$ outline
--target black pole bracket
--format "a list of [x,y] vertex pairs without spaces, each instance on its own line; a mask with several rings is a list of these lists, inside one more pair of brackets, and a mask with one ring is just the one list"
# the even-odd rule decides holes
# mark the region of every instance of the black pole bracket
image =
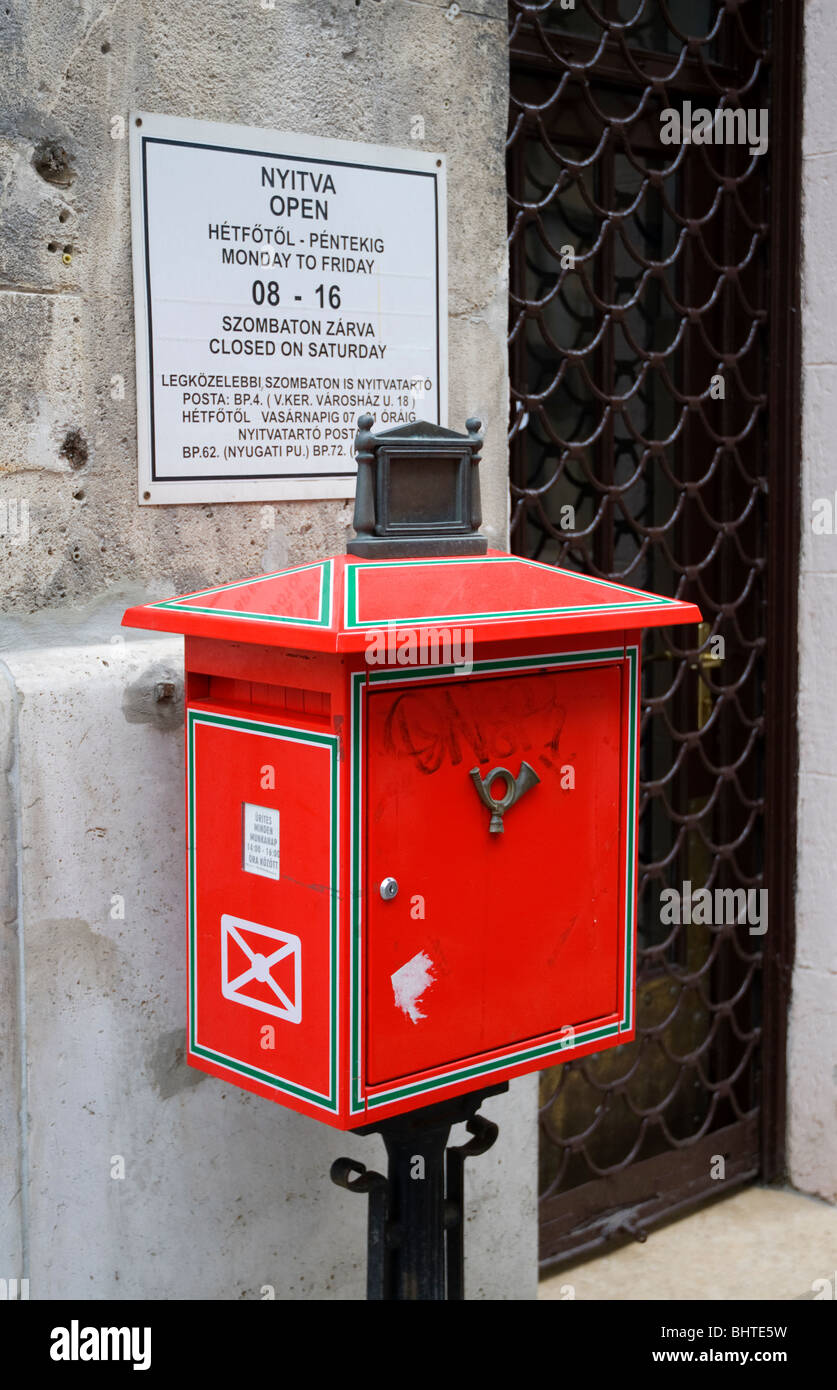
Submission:
[[[354,1131],[361,1134],[380,1133],[388,1153],[387,1177],[347,1158],[336,1159],[330,1170],[331,1180],[343,1188],[369,1196],[368,1224],[367,1299],[371,1301],[464,1300],[464,1160],[487,1152],[498,1138],[498,1126],[477,1113],[485,1098],[508,1090],[508,1082],[403,1114]],[[462,1145],[447,1147],[452,1125],[464,1122],[472,1138]]]

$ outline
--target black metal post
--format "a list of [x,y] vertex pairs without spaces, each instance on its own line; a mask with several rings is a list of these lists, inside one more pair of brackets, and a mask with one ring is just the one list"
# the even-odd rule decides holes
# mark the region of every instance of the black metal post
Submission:
[[388,1153],[389,1233],[392,1244],[391,1263],[391,1292],[385,1296],[397,1300],[443,1300],[445,1296],[445,1233],[444,1222],[445,1182],[445,1151],[451,1128],[451,1122],[415,1123],[412,1114],[382,1124],[381,1133]]
[[[367,1294],[368,1300],[429,1301],[464,1299],[464,1158],[486,1152],[497,1139],[498,1127],[476,1113],[487,1096],[507,1091],[507,1082],[491,1088],[419,1109],[355,1131],[362,1134],[381,1133],[388,1154],[387,1178],[349,1159],[337,1159],[331,1169],[331,1179],[340,1186],[369,1195]],[[474,1137],[464,1145],[447,1149],[451,1126],[464,1121]]]

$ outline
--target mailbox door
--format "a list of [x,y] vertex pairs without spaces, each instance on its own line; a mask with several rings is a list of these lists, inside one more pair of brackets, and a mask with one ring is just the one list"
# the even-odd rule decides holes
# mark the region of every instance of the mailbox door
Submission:
[[337,1110],[338,1079],[336,1073],[338,979],[336,974],[337,890],[337,740],[330,735],[221,708],[192,707],[187,714],[189,1062],[294,1108],[330,1115]]
[[[626,700],[632,685],[625,660],[597,661],[589,655],[564,656],[562,665],[502,675],[383,682],[369,689],[366,982],[366,1086],[384,1088],[424,1074],[429,1089],[439,1085],[440,1073],[480,1076],[481,1061],[520,1058],[519,1071],[534,1069],[539,1042],[543,1054],[598,1037],[597,1047],[631,1036],[629,1011],[632,902],[626,906],[626,856],[634,805],[627,748]],[[491,815],[476,789],[472,768],[484,779],[499,766],[517,778],[525,761],[539,778],[502,816],[503,832],[490,831]],[[495,798],[507,792],[507,780],[499,776],[490,788]],[[389,878],[397,882],[396,896],[382,897],[381,884]]]

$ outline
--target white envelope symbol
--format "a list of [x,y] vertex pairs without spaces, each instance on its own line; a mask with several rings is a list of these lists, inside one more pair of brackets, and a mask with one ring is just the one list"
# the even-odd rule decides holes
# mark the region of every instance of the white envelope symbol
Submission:
[[[296,935],[224,913],[221,918],[222,994],[227,999],[294,1023],[301,1023],[301,940]],[[293,977],[290,997],[270,972],[290,955]],[[231,938],[250,964],[242,971],[236,966],[238,973],[230,980],[229,945]],[[289,985],[287,965],[282,973],[285,985]]]

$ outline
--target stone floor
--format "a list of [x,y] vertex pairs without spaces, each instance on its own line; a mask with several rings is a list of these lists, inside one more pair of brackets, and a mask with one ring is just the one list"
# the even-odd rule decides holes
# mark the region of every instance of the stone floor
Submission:
[[608,1254],[569,1266],[540,1282],[539,1299],[566,1298],[606,1300],[656,1299],[789,1300],[837,1297],[837,1206],[785,1189],[752,1187],[712,1204],[652,1232],[644,1244],[632,1243]]

